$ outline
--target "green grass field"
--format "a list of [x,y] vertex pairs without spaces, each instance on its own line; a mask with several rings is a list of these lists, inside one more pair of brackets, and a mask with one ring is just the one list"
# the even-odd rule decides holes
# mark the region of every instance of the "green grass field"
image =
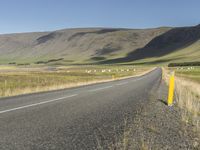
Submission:
[[31,67],[33,68],[25,67],[1,66],[0,71],[0,96],[9,96],[28,93],[58,89],[72,87],[80,85],[84,85],[89,83],[93,83],[101,81],[112,80],[124,77],[137,75],[143,73],[151,68],[145,67],[145,68],[130,66],[71,66],[63,67],[65,66],[55,67]]
[[200,83],[200,67],[177,67],[176,70],[176,75],[182,77],[189,79],[195,82]]
[[131,62],[125,62],[125,64],[145,65],[152,66],[166,66],[170,63],[175,63],[192,62],[199,62],[200,60],[200,40],[199,40],[194,43],[188,46],[183,48],[179,48],[175,50],[175,51],[165,55],[158,57],[151,57],[138,60]]

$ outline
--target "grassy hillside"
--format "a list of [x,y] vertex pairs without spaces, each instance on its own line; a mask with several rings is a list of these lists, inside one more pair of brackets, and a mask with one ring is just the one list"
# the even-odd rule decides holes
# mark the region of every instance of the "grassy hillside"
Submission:
[[145,58],[138,60],[126,62],[126,64],[133,64],[131,63],[137,64],[154,65],[166,65],[173,62],[177,63],[188,62],[200,62],[200,39],[192,44],[187,46],[187,47],[175,49],[177,50],[163,56],[157,57],[153,57]]
[[145,29],[146,30],[123,29],[113,29],[93,28],[88,29],[71,29],[61,30],[53,32],[30,33],[14,34],[4,35],[0,35],[0,63],[33,63],[37,62],[42,63],[42,62],[51,63],[87,63],[123,57],[128,53],[135,49],[140,48],[144,46],[151,40],[155,37],[169,30],[169,28]]
[[125,57],[115,59],[107,61],[108,62],[121,62],[132,63],[132,62],[140,64],[165,64],[171,62],[179,62],[196,61],[200,61],[200,25],[192,27],[184,27],[174,28],[158,36],[153,39],[147,44],[144,47],[134,50],[126,55]]
[[171,62],[175,62],[200,61],[200,25],[192,27],[188,27],[170,28],[166,27],[151,29],[122,29],[96,28],[74,29],[68,29],[51,32],[28,33],[16,34],[0,35],[0,64],[30,64],[66,64],[105,63],[145,64],[156,65],[161,64],[165,65]]

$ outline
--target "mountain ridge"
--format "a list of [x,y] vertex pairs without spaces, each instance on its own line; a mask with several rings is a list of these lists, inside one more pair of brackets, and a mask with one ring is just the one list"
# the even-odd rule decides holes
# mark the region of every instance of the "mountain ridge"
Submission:
[[[149,58],[157,57],[160,53],[164,52],[165,54],[161,56],[167,55],[176,51],[176,46],[172,51],[168,51],[166,47],[171,46],[171,48],[176,44],[188,44],[192,41],[194,43],[197,42],[200,37],[200,26],[199,25],[192,27],[181,27],[175,28],[165,27],[146,29],[136,29],[114,28],[87,28],[67,29],[63,29],[50,32],[36,32],[22,33],[6,34],[0,35],[0,64],[4,64],[13,62],[18,63],[30,63],[47,62],[52,59],[55,60],[59,59],[59,62],[55,62],[58,64],[81,63],[94,63],[103,62],[107,63],[118,62],[120,63],[134,61],[138,61]],[[193,37],[196,37],[195,41],[193,41]]]

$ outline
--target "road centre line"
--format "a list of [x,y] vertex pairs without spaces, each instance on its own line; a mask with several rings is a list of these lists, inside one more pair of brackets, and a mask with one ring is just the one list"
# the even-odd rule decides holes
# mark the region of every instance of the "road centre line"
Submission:
[[[35,103],[27,105],[22,106],[9,109],[0,111],[0,115],[1,114],[8,112],[14,111],[27,108],[30,107],[36,106],[44,104],[53,102],[61,100],[72,97],[79,95],[77,94],[72,94],[74,95],[70,95],[68,96],[62,97],[55,99],[50,100],[37,103]],[[93,92],[102,90],[114,87],[112,86],[105,86],[105,87],[93,89],[92,90],[88,90],[89,92]],[[114,85],[119,85],[117,86],[127,84],[130,82],[124,82],[120,83]],[[142,79],[144,77],[132,80],[132,82],[134,82]]]
[[112,86],[105,86],[107,87],[98,88],[90,90],[88,91],[91,92],[102,90],[114,87]]
[[129,83],[127,82],[124,82],[116,84],[117,85],[124,85]]
[[8,112],[14,111],[26,108],[35,106],[44,104],[53,102],[62,100],[68,98],[73,97],[78,95],[79,94],[74,94],[72,95],[71,95],[59,98],[50,100],[37,103],[35,103],[23,106],[13,108],[5,110],[0,111],[0,115],[1,114]]

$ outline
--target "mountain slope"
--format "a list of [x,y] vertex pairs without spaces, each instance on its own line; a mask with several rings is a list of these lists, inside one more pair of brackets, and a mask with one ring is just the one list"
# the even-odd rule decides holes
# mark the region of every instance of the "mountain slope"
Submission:
[[53,32],[29,33],[16,34],[0,35],[0,62],[3,63],[15,62],[20,63],[25,62],[33,63],[39,61],[47,61],[53,59],[65,58],[63,61],[70,62],[90,62],[109,59],[122,57],[133,50],[144,46],[151,40],[155,37],[169,30],[171,28],[144,29],[146,30],[132,29],[119,29],[90,28],[86,29],[71,29],[61,30]]
[[135,49],[131,52],[127,54],[127,56],[121,58],[113,59],[106,62],[132,62],[155,63],[173,62],[192,61],[200,61],[200,25],[197,26],[191,27],[184,27],[174,28],[158,36],[153,39],[142,48]]
[[133,63],[146,63],[151,64],[188,61],[200,61],[200,25],[192,27],[186,27],[172,28],[166,27],[151,29],[127,29],[105,28],[95,28],[73,29],[67,29],[50,32],[27,33],[15,34],[0,35],[0,63],[2,64],[14,62],[18,63],[54,63],[58,64],[60,63],[64,64],[89,63]]
[[128,57],[132,57],[132,60],[135,56],[135,59],[140,59],[148,57],[160,57],[181,49],[185,48],[200,40],[200,26],[197,26],[193,27],[184,27],[176,28],[172,29],[161,35],[155,38],[147,44],[144,48],[136,50],[128,54]]

